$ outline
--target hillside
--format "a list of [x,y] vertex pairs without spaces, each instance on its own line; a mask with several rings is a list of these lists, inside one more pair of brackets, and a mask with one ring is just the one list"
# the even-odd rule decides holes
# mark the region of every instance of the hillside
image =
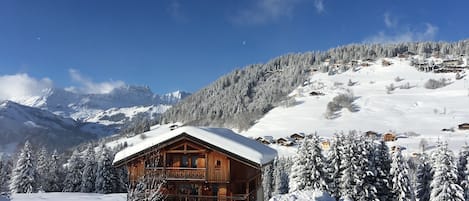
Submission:
[[[187,124],[203,126],[220,126],[245,130],[249,128],[259,119],[272,109],[280,105],[282,101],[287,100],[290,93],[307,80],[311,72],[329,72],[334,64],[347,63],[356,60],[376,59],[397,57],[398,55],[410,52],[426,57],[434,55],[454,55],[469,54],[469,40],[451,43],[443,42],[420,42],[393,44],[356,44],[335,48],[322,52],[313,52],[283,55],[264,64],[251,65],[234,71],[220,78],[208,86],[195,93],[191,96],[177,104],[162,115],[162,122],[166,123],[175,122],[183,122]],[[323,65],[327,59],[329,65]]]
[[[397,134],[398,140],[389,144],[398,144],[408,148],[410,152],[417,151],[422,140],[427,142],[430,146],[438,140],[448,140],[451,147],[458,151],[461,146],[468,141],[469,131],[458,129],[458,124],[469,123],[469,80],[466,76],[469,69],[458,73],[460,78],[456,79],[456,73],[439,73],[418,71],[416,67],[411,66],[412,59],[395,58],[378,59],[369,66],[362,66],[342,72],[338,67],[336,73],[313,73],[304,84],[296,89],[289,95],[290,100],[282,106],[274,108],[243,134],[251,137],[270,136],[274,138],[286,137],[296,132],[309,133],[317,132],[321,136],[328,138],[335,133],[354,130],[363,132],[372,131],[383,134],[389,132]],[[352,103],[355,110],[350,111],[346,108],[338,109],[332,116],[328,116],[327,111],[328,105],[339,94],[346,94],[353,96]],[[447,79],[447,85],[434,89],[429,89],[427,84],[430,79],[438,80]],[[461,66],[467,66],[467,57],[463,57]],[[427,58],[428,61],[438,62],[438,58]],[[383,66],[383,60],[392,64],[388,66]],[[450,131],[441,131],[445,129]]]

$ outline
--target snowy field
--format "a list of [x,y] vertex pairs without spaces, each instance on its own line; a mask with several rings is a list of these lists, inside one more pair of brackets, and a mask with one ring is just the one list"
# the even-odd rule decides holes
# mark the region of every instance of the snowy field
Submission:
[[83,193],[34,193],[32,194],[14,194],[12,197],[12,201],[126,201],[126,194],[105,194]]

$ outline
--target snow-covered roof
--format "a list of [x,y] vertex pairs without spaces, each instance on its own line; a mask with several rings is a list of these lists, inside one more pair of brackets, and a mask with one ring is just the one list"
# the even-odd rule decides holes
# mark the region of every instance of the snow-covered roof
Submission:
[[[248,160],[257,164],[264,165],[272,161],[277,155],[277,151],[256,141],[238,134],[229,129],[221,128],[212,128],[200,127],[184,126],[169,132],[157,135],[155,137],[149,138],[140,143],[122,150],[115,155],[114,164],[121,162],[131,157],[136,154],[154,146],[160,144],[169,140],[185,134],[193,137],[231,153]],[[151,134],[152,130],[146,133]]]

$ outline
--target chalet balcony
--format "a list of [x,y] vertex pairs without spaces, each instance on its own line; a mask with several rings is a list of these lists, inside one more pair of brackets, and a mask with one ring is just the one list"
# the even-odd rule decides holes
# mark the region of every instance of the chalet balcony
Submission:
[[169,180],[206,180],[206,168],[194,168],[174,167],[167,167],[165,168],[161,167],[158,167],[154,168],[147,168],[147,171],[151,171],[151,174],[161,175],[165,175],[166,179]]

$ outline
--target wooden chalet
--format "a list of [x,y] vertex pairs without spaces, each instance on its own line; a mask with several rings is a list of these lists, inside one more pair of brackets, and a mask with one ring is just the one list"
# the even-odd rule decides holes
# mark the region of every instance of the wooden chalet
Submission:
[[[148,139],[139,144],[127,148],[116,154],[114,162],[114,166],[127,166],[129,175],[129,185],[134,186],[142,176],[164,177],[166,181],[163,191],[167,196],[166,200],[263,200],[262,175],[262,168],[266,165],[270,164],[277,155],[275,150],[253,140],[235,133],[229,129],[215,128],[203,128],[184,126],[171,131]],[[156,164],[155,158],[159,159]]]

